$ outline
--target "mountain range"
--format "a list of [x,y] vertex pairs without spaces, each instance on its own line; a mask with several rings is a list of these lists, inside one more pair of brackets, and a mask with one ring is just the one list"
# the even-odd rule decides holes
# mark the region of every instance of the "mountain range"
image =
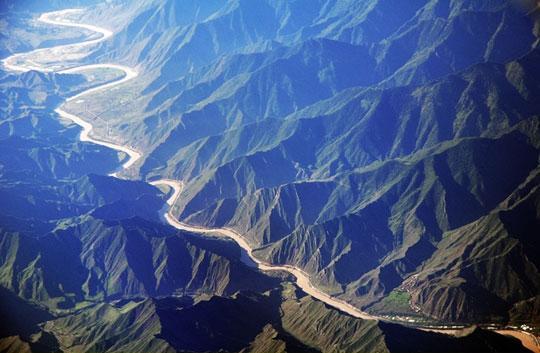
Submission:
[[[71,66],[111,62],[135,68],[139,76],[110,90],[92,92],[78,100],[65,101],[68,97],[119,78],[109,71],[74,73],[0,70],[0,312],[5,319],[0,331],[0,352],[76,351],[85,352],[271,352],[423,352],[528,351],[516,340],[485,328],[526,325],[538,336],[540,321],[539,165],[540,139],[540,88],[539,9],[536,1],[358,0],[241,0],[181,1],[167,0],[50,2],[0,1],[0,56],[82,41],[97,36],[91,30],[56,27],[36,21],[42,12],[84,5],[84,11],[70,18],[114,31],[114,35],[91,47]],[[303,293],[289,273],[260,271],[245,262],[240,248],[232,240],[176,229],[164,223],[163,213],[173,192],[149,184],[158,179],[180,180],[184,186],[170,213],[175,219],[200,228],[229,228],[242,236],[263,263],[295,267],[307,274],[315,287],[381,320],[370,320],[352,317]],[[93,137],[132,147],[142,155],[128,171],[119,168],[129,157],[108,148],[79,140],[80,127],[58,117],[57,106],[94,124]],[[470,327],[453,336],[419,329],[419,325]],[[42,65],[66,65],[62,57],[52,55]]]

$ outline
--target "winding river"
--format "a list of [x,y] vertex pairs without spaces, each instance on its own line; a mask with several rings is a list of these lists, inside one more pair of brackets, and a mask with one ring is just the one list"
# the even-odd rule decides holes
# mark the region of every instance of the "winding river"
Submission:
[[[121,78],[89,89],[67,98],[66,102],[72,101],[88,94],[103,91],[122,84],[137,77],[138,73],[136,69],[127,66],[110,63],[94,64],[77,66],[66,69],[58,66],[44,67],[28,59],[29,56],[42,54],[44,52],[49,52],[57,58],[61,58],[73,51],[102,42],[113,35],[112,31],[92,25],[73,22],[64,17],[84,10],[80,9],[67,9],[42,14],[38,20],[44,23],[60,26],[75,27],[93,31],[100,35],[99,37],[77,43],[39,49],[24,53],[17,53],[1,61],[7,70],[23,72],[33,70],[44,72],[73,73],[94,69],[105,68],[119,70],[125,74]],[[225,228],[209,228],[189,225],[176,219],[171,212],[173,206],[181,194],[183,185],[180,180],[161,179],[151,182],[152,186],[168,186],[172,191],[163,212],[163,217],[168,224],[180,230],[228,238],[237,243],[242,250],[241,260],[249,266],[256,267],[263,271],[280,271],[289,273],[296,278],[296,284],[306,293],[330,306],[357,318],[373,320],[386,320],[383,318],[369,314],[340,299],[334,297],[315,287],[312,283],[308,274],[298,268],[288,265],[274,265],[263,261],[254,256],[252,248],[245,238],[233,229]],[[110,142],[90,135],[93,129],[92,124],[78,116],[65,111],[61,105],[54,110],[62,117],[70,120],[81,127],[80,140],[104,146],[126,154],[127,158],[121,167],[127,169],[134,165],[142,156],[140,152],[130,147]],[[522,331],[516,330],[512,332],[526,334]],[[111,176],[118,176],[114,172]]]
[[[253,255],[253,249],[245,239],[237,232],[228,228],[208,228],[189,225],[177,220],[170,211],[181,193],[183,185],[181,181],[168,179],[160,179],[150,183],[155,186],[167,186],[173,190],[167,202],[168,208],[164,210],[163,215],[168,224],[180,230],[228,238],[236,242],[242,250],[241,260],[248,266],[255,267],[263,271],[277,271],[286,272],[296,277],[296,284],[308,294],[335,308],[347,313],[352,316],[364,319],[377,320],[381,318],[366,313],[340,299],[333,297],[317,288],[312,283],[307,273],[300,269],[289,265],[274,265],[264,262]],[[46,51],[50,51],[58,55],[69,51],[96,44],[109,38],[113,33],[106,29],[91,25],[72,22],[63,17],[83,10],[77,9],[67,9],[42,14],[38,20],[48,24],[81,28],[94,31],[102,35],[98,38],[77,43],[38,49],[30,52],[15,54],[3,60],[4,67],[10,70],[22,72],[33,70],[44,72],[72,73],[101,68],[116,69],[125,73],[122,78],[84,91],[67,98],[66,102],[72,101],[88,94],[106,90],[124,83],[138,76],[136,69],[126,66],[110,63],[83,65],[66,69],[58,68],[43,67],[34,62],[29,62],[28,57]],[[63,110],[62,105],[54,110],[62,117],[70,120],[81,127],[80,140],[104,146],[127,154],[128,158],[122,165],[122,169],[127,169],[134,165],[142,156],[140,152],[130,147],[109,142],[99,138],[91,136],[93,125],[79,116]],[[111,176],[117,176],[114,172]]]

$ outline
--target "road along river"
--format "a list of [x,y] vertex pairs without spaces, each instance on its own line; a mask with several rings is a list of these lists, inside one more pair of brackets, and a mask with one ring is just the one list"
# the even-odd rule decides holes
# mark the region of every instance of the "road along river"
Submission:
[[[63,68],[56,65],[52,67],[44,67],[32,61],[28,57],[49,53],[58,59],[68,55],[72,52],[101,42],[112,36],[113,32],[103,28],[92,25],[73,22],[65,18],[66,15],[81,12],[81,9],[67,9],[43,14],[37,19],[44,23],[61,26],[74,27],[90,30],[100,34],[98,38],[77,43],[39,49],[30,52],[15,54],[1,61],[5,68],[12,71],[24,71],[34,70],[43,72],[74,73],[86,70],[104,68],[120,70],[125,74],[122,78],[81,92],[66,99],[66,103],[88,94],[103,91],[122,84],[137,77],[138,72],[131,67],[115,64],[98,64],[84,65],[68,68]],[[308,294],[332,307],[358,318],[372,320],[386,320],[383,318],[369,314],[340,299],[334,297],[315,287],[310,280],[310,276],[301,269],[288,265],[273,265],[265,262],[254,256],[252,246],[237,232],[228,228],[209,228],[189,225],[177,220],[171,212],[173,206],[181,194],[183,185],[181,181],[168,179],[160,179],[150,183],[155,186],[167,186],[173,191],[167,202],[168,207],[163,211],[163,216],[167,223],[180,230],[227,238],[232,240],[238,244],[242,250],[242,261],[246,264],[264,271],[280,271],[289,273],[296,278],[296,284]],[[104,146],[126,154],[128,158],[122,165],[122,169],[128,169],[141,158],[141,153],[130,147],[109,142],[90,135],[93,129],[93,125],[78,116],[64,111],[61,106],[54,110],[62,117],[70,120],[81,127],[80,140]],[[527,345],[532,348],[529,334],[516,330],[512,330],[515,336],[528,338]],[[535,351],[540,353],[540,348],[537,344]],[[507,331],[497,330],[502,333],[511,334]],[[116,176],[116,172],[111,175]]]
[[[308,274],[298,268],[288,265],[274,265],[264,262],[253,255],[253,249],[239,233],[229,228],[208,228],[189,225],[179,221],[172,215],[170,211],[165,211],[164,217],[170,225],[178,229],[193,232],[207,234],[211,234],[228,238],[234,240],[242,249],[242,259],[244,263],[250,266],[255,266],[263,271],[278,271],[287,272],[293,275],[296,279],[296,283],[303,291],[317,299],[322,301],[331,306],[358,318],[372,320],[377,320],[381,318],[366,313],[340,299],[331,296],[316,288],[311,282]],[[168,179],[164,179],[151,182],[151,184],[156,186],[165,185],[172,188],[173,192],[166,204],[172,207],[180,195],[183,186],[180,181]]]

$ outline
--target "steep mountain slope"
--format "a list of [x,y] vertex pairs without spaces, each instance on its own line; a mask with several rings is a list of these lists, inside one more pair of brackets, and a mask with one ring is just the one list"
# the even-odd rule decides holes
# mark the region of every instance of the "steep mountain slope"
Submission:
[[[459,306],[475,305],[473,312],[481,310],[487,313],[494,313],[493,306],[501,307],[501,312],[510,310],[508,303],[514,304],[513,313],[520,312],[521,301],[538,301],[538,244],[533,235],[538,227],[538,168],[535,174],[499,208],[487,215],[469,224],[448,232],[429,261],[425,263],[415,279],[416,283],[411,287],[411,291],[421,307],[426,308],[434,315],[451,317],[458,312],[469,313],[468,308]],[[537,321],[537,314],[527,308],[522,315],[529,315]],[[466,299],[482,297],[482,301],[475,299]],[[442,294],[455,291],[459,293]]]
[[264,278],[240,264],[238,251],[227,245],[193,239],[188,241],[184,235],[176,233],[167,228],[136,218],[117,221],[89,219],[74,225],[64,221],[61,228],[36,238],[10,233],[3,233],[0,250],[4,255],[0,269],[1,285],[22,297],[55,308],[69,308],[82,301],[110,300],[114,298],[170,295],[178,293],[192,293],[205,292],[211,294],[231,293],[241,288],[265,289]]
[[[297,111],[317,99],[327,98],[346,87],[378,83],[384,86],[425,83],[463,69],[479,62],[505,62],[528,52],[537,39],[533,20],[524,9],[511,2],[495,0],[478,3],[448,2],[439,0],[417,1],[404,5],[398,1],[329,1],[306,2],[241,1],[183,2],[179,4],[173,1],[159,2],[149,0],[95,9],[85,19],[116,29],[119,33],[86,58],[88,62],[112,60],[140,67],[141,78],[125,86],[107,117],[119,134],[142,149],[152,151],[143,167],[144,175],[169,162],[171,154],[195,138],[205,138],[256,120],[283,118],[292,111]],[[114,21],[103,22],[104,13],[115,13]],[[130,107],[123,106],[121,96],[130,96]]]
[[[229,297],[214,297],[208,300],[192,302],[182,299],[145,299],[119,302],[115,304],[100,304],[84,309],[77,313],[47,322],[44,327],[45,331],[56,336],[62,349],[80,352],[98,351],[162,352],[177,351],[198,352],[222,350],[232,352],[266,352],[268,348],[278,352],[351,352],[366,351],[389,352],[431,352],[442,343],[446,352],[465,352],[490,351],[494,352],[525,351],[516,340],[478,329],[463,337],[457,338],[440,334],[414,330],[397,325],[364,321],[345,316],[308,297],[297,296],[290,285],[281,290],[277,289],[263,295],[250,292],[241,292]],[[414,344],[405,342],[402,337],[415,335]]]
[[[426,260],[433,256],[444,232],[464,226],[493,210],[534,171],[538,164],[538,110],[537,53],[536,49],[523,58],[505,65],[478,65],[458,75],[450,76],[425,86],[410,86],[380,90],[360,89],[346,91],[329,100],[318,103],[282,121],[266,120],[198,141],[180,150],[178,158],[170,160],[171,172],[188,181],[181,200],[176,205],[179,217],[193,223],[233,227],[255,244],[265,247],[258,253],[268,261],[298,265],[317,277],[320,284],[337,293],[343,292],[365,306],[396,288]],[[468,320],[477,315],[490,319],[488,313],[473,304],[467,311],[449,311],[467,313],[468,317],[425,309],[431,316],[454,320]],[[534,296],[538,282],[536,266],[533,270],[535,286],[523,292],[520,282],[513,281],[510,292],[522,294],[519,298],[499,298],[510,305]],[[485,296],[478,292],[468,299],[473,302]],[[486,251],[483,256],[488,259],[493,255]],[[503,315],[503,305],[497,315]]]

